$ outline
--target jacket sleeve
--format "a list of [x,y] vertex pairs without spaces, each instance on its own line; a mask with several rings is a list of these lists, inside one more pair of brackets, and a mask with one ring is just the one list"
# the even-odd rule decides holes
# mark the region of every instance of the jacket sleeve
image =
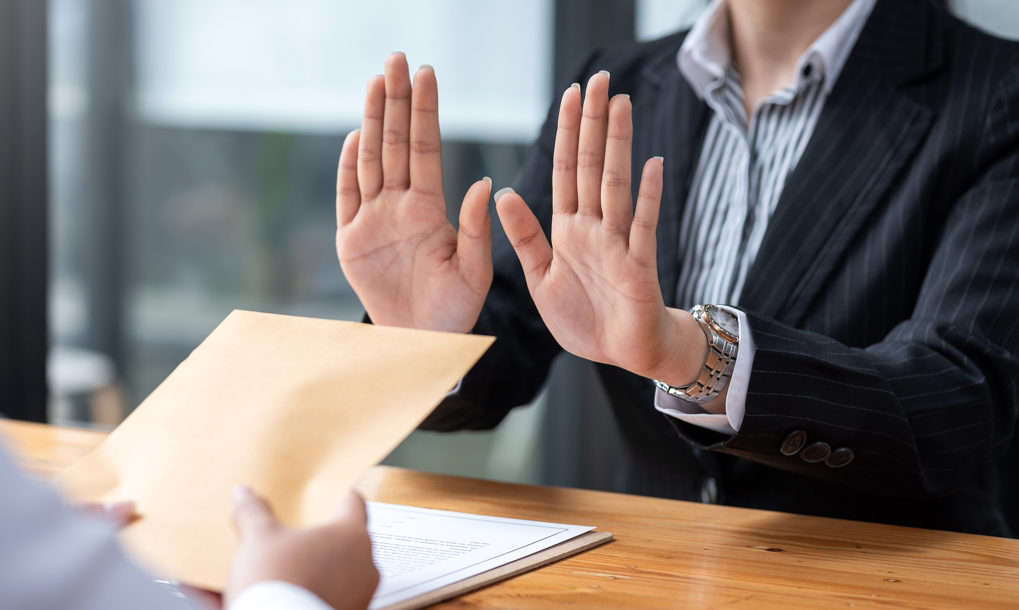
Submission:
[[[544,324],[530,296],[519,260],[493,212],[493,283],[473,333],[497,337],[495,343],[463,380],[459,391],[448,396],[421,425],[420,429],[441,431],[490,429],[498,425],[513,407],[529,403],[537,394],[546,379],[553,359],[562,350]],[[558,119],[558,101],[552,105],[538,139],[532,147],[514,187],[538,218],[547,237],[551,237],[552,195],[552,158]],[[568,82],[582,82],[583,77],[593,73],[599,54],[595,53],[583,59],[571,73],[574,77]]]
[[[730,438],[674,420],[680,435],[700,448],[731,454],[850,488],[913,497],[947,496],[981,473],[991,470],[1010,444],[1017,413],[1016,381],[1019,369],[1019,153],[1017,97],[1003,90],[987,118],[982,149],[985,171],[950,209],[911,317],[894,327],[881,342],[864,348],[851,348],[822,335],[798,330],[751,312],[747,314],[757,348],[750,378],[744,420],[738,433]],[[798,430],[806,432],[806,443],[825,442],[833,450],[844,447],[853,451],[853,461],[840,468],[784,455],[779,449],[789,434]]]

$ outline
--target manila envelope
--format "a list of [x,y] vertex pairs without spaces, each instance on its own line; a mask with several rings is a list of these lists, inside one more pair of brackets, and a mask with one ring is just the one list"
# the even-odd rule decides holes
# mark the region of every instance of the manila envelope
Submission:
[[121,538],[129,552],[157,575],[217,591],[225,588],[231,558],[237,542],[228,513],[232,487],[244,483],[267,497],[282,521],[295,527],[326,523],[343,497],[366,470],[380,461],[427,416],[490,346],[493,338],[411,330],[241,311],[234,311],[100,446],[61,475],[56,482],[74,500],[85,501],[134,500],[139,519],[124,530]]

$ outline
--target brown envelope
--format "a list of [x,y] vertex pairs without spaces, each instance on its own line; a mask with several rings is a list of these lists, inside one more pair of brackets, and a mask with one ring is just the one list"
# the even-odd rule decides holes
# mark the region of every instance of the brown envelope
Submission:
[[379,462],[416,427],[491,345],[493,338],[371,326],[354,323],[235,311],[119,426],[97,450],[68,469],[56,482],[74,499],[85,501],[134,500],[141,518],[124,531],[123,541],[133,555],[157,574],[211,590],[223,590],[236,540],[229,517],[229,500],[232,487],[245,483],[268,498],[282,521],[295,526],[326,522],[343,496],[367,469]]

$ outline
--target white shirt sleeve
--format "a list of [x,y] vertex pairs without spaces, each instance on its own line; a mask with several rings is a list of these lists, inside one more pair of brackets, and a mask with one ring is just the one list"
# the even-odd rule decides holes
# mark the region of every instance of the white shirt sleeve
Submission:
[[240,593],[231,605],[228,610],[333,610],[331,606],[309,591],[303,588],[290,583],[279,581],[266,581],[249,586]]
[[454,388],[449,391],[446,396],[452,396],[458,394],[461,388],[462,384],[464,378],[462,376],[458,381]]
[[738,317],[739,331],[739,348],[733,373],[728,383],[729,389],[726,401],[724,414],[712,414],[707,412],[698,404],[685,401],[659,389],[655,392],[655,407],[659,411],[688,423],[696,425],[732,436],[739,432],[745,413],[745,402],[756,348],[748,320],[744,312],[728,307],[723,307]]
[[23,476],[0,447],[0,605],[4,608],[29,608],[40,610],[196,610],[183,595],[173,596],[124,556],[116,542],[114,528],[101,520],[77,515],[63,504],[53,489]]

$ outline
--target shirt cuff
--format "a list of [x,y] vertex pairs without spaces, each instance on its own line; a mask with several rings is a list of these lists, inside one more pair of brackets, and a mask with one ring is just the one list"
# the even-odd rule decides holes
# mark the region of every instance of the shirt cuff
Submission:
[[463,381],[464,377],[461,377],[458,381],[454,388],[449,391],[446,395],[447,397],[456,395],[460,391]]
[[230,606],[228,610],[333,610],[331,606],[306,589],[290,583],[281,581],[263,581],[250,586],[243,590]]
[[725,414],[712,414],[705,411],[699,404],[685,401],[668,393],[656,388],[655,397],[655,408],[659,411],[682,421],[731,436],[737,434],[744,418],[746,397],[756,348],[749,323],[745,313],[735,308],[722,307],[737,316],[739,327],[739,348],[733,373],[728,383],[729,391],[726,399]]
[[[462,376],[458,381],[454,388],[447,392],[446,397],[454,396],[454,395],[458,394],[461,388],[463,381],[464,377]],[[473,330],[466,332],[467,335],[473,335]]]

